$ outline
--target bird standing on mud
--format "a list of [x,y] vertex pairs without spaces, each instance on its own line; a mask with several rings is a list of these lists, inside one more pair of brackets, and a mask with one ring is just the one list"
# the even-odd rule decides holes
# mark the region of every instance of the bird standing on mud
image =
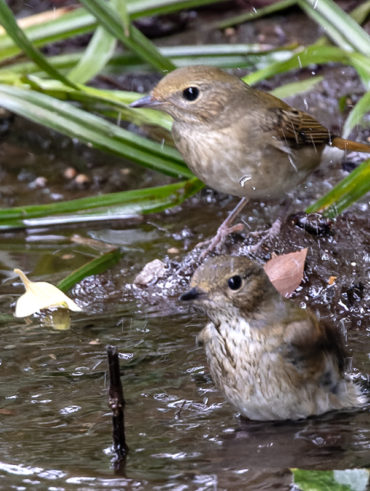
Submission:
[[270,199],[281,200],[287,192],[303,181],[320,163],[323,150],[326,145],[334,146],[344,150],[370,153],[370,146],[330,135],[329,131],[310,115],[294,108],[272,95],[249,86],[237,77],[214,67],[196,65],[177,69],[165,76],[152,91],[150,95],[135,101],[130,107],[146,107],[164,111],[174,118],[172,133],[175,144],[189,167],[204,183],[218,191],[243,198],[220,227],[208,250],[212,250],[226,235],[235,230],[240,230],[240,225],[232,227],[232,223],[249,199],[265,200]]
[[189,291],[181,296],[182,301],[191,301],[206,313],[210,320],[197,338],[204,345],[212,377],[215,383],[224,393],[227,399],[245,417],[255,420],[294,420],[324,413],[330,410],[355,407],[367,402],[359,388],[344,373],[344,350],[341,337],[334,329],[320,323],[311,311],[301,309],[278,293],[261,267],[245,257],[219,256],[207,261],[196,270],[192,278]]

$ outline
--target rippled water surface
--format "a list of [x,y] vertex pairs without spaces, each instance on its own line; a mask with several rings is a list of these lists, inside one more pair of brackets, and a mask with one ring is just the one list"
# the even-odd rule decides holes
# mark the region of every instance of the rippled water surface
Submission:
[[[173,489],[231,489],[248,485],[252,489],[288,488],[292,480],[289,468],[296,467],[315,469],[366,467],[369,463],[370,434],[368,412],[364,410],[335,413],[294,423],[243,423],[213,386],[208,374],[202,349],[195,347],[195,336],[206,320],[198,315],[182,311],[176,298],[162,298],[160,306],[136,299],[124,289],[124,285],[135,256],[131,254],[109,273],[83,282],[72,291],[81,304],[89,305],[89,314],[73,314],[71,330],[57,331],[39,325],[37,319],[30,323],[11,318],[11,304],[20,288],[18,280],[8,272],[2,271],[0,340],[1,346],[1,410],[0,487],[7,489],[42,487],[52,489],[120,488],[128,485],[132,488]],[[111,463],[111,418],[107,403],[107,367],[105,346],[111,343],[119,348],[126,405],[126,431],[130,451],[125,470],[115,475]],[[43,250],[51,239],[46,234],[35,248],[24,245],[7,255],[8,264],[20,265],[33,271],[48,258],[59,273],[39,275],[38,279],[54,279],[64,271],[63,260],[77,265],[87,259],[82,250],[61,242],[48,253]],[[354,353],[354,366],[365,375],[368,362],[369,342],[365,331],[352,330],[347,338]],[[2,259],[7,244],[3,238]]]

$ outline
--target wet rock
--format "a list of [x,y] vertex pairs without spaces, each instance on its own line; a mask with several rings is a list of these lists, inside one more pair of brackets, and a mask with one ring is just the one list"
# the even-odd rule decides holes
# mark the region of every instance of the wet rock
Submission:
[[303,229],[309,233],[316,236],[330,234],[332,231],[333,221],[325,217],[318,213],[307,214],[302,212],[291,217],[292,223]]
[[146,264],[140,273],[135,277],[134,282],[135,285],[146,286],[150,284],[156,283],[158,279],[165,277],[167,267],[166,267],[165,263],[158,259],[154,259],[154,260]]

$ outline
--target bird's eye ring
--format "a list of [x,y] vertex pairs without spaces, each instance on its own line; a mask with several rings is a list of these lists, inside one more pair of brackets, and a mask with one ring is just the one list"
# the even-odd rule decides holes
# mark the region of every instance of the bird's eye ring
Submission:
[[184,89],[182,94],[185,100],[186,99],[188,101],[193,101],[197,99],[199,95],[199,89],[196,87],[189,87]]
[[231,290],[237,290],[241,287],[242,283],[242,278],[238,275],[236,275],[228,279],[228,285]]

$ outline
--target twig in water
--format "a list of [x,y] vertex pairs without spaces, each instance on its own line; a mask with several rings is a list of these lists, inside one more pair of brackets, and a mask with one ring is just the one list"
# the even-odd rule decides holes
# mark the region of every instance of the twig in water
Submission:
[[124,409],[125,403],[120,376],[120,369],[119,364],[118,351],[116,347],[109,345],[108,344],[107,349],[109,372],[109,406],[112,411],[113,443],[114,453],[115,451],[114,466],[115,470],[121,470],[122,466],[125,462],[128,451],[126,443],[124,425]]

